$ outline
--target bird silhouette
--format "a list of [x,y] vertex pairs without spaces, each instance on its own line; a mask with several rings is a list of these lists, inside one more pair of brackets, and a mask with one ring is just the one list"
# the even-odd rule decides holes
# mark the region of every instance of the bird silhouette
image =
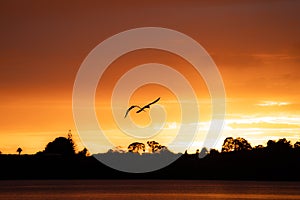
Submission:
[[141,113],[139,112],[145,111],[146,108],[150,109],[150,105],[151,105],[159,101],[160,99],[160,97],[158,98],[154,101],[142,107],[135,105],[133,105],[127,109],[126,113],[124,118],[126,118],[130,110],[131,110],[136,107],[140,109],[135,112],[137,113]]
[[128,108],[124,117],[125,118],[126,118],[130,110],[131,110],[136,107],[139,107],[137,108],[141,109],[141,107],[136,105],[132,105],[132,106]]
[[160,97],[158,98],[154,101],[144,106],[145,107],[140,108],[140,110],[139,110],[135,113],[140,113],[141,111],[145,111],[143,110],[147,108],[150,109],[150,105],[151,105],[159,101],[160,99]]

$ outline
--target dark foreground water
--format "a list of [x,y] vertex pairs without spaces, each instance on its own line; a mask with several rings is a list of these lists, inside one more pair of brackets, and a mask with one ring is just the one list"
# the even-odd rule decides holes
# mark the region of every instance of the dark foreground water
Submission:
[[149,199],[170,199],[174,200],[179,199],[300,199],[300,182],[263,182],[241,181],[209,181],[155,180],[28,180],[0,181],[0,199],[11,200],[23,199],[34,200],[67,199],[75,200],[80,199],[131,199],[136,199],[140,200]]

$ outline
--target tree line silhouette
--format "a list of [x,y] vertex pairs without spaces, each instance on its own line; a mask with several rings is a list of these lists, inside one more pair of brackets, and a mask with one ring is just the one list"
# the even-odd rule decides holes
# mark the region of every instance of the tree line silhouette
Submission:
[[[235,138],[231,137],[227,137],[224,141],[221,150],[213,149],[207,150],[205,147],[201,150],[197,149],[195,153],[191,154],[185,152],[180,154],[179,159],[162,169],[153,172],[138,174],[132,174],[118,171],[108,167],[97,160],[94,156],[90,154],[86,148],[76,152],[76,146],[73,140],[71,132],[69,132],[67,137],[57,137],[46,145],[44,150],[32,155],[21,154],[22,150],[19,146],[17,150],[18,155],[12,155],[0,154],[0,179],[42,179],[61,178],[65,179],[72,178],[119,178],[145,178],[150,179],[154,178],[181,179],[204,179],[241,180],[295,180],[300,181],[300,141],[293,144],[285,138],[274,140],[269,140],[266,146],[260,145],[252,147],[250,143],[245,139],[240,137]],[[139,156],[173,154],[167,147],[162,145],[155,141],[147,141],[146,144],[139,142],[134,142],[128,145],[126,150],[118,148],[108,150],[104,155],[117,154],[120,156],[128,156],[132,155]]]

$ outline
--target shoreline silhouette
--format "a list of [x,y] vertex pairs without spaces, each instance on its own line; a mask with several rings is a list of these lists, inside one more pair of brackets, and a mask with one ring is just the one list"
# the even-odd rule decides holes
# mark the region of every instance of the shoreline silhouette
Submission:
[[[155,141],[148,141],[146,145],[138,142],[133,143],[128,146],[128,151],[114,150],[109,150],[105,153],[90,155],[86,148],[76,152],[75,144],[70,133],[67,137],[59,137],[47,144],[44,150],[32,155],[22,154],[19,148],[17,154],[0,154],[0,180],[13,179],[181,179],[214,180],[234,180],[279,181],[300,181],[300,143],[299,141],[294,144],[284,138],[275,141],[271,140],[267,141],[267,146],[258,145],[252,148],[245,138],[235,138],[229,137],[225,139],[220,152],[215,149],[206,150],[208,149],[197,150],[194,154],[182,153],[176,154],[168,150],[166,146],[161,145]],[[107,166],[98,161],[95,156],[111,156],[120,157],[123,159],[137,158],[146,159],[150,157],[162,156],[167,155],[179,155],[179,158],[169,165],[156,171],[145,173],[129,173],[118,171]],[[147,146],[149,153],[144,153]]]

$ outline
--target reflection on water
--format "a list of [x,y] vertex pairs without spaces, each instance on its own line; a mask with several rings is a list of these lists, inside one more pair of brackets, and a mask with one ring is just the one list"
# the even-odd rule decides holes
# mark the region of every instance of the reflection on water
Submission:
[[0,199],[11,200],[23,199],[38,200],[63,199],[129,199],[136,198],[140,200],[147,199],[208,199],[300,199],[300,182],[263,182],[241,181],[192,181],[188,180],[184,181],[180,180],[28,180],[11,180],[9,181],[0,181]]

